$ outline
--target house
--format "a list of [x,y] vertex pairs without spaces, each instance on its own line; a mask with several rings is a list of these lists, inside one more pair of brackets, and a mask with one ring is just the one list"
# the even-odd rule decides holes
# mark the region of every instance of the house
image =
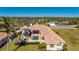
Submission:
[[5,39],[3,38],[7,37],[7,33],[3,32],[0,32],[0,40]]
[[61,25],[69,25],[69,21],[59,21],[58,24]]
[[49,23],[50,27],[53,27],[57,25],[55,24],[59,24],[58,23],[57,21],[52,21],[50,22]]
[[[59,50],[63,50],[63,46],[65,42],[64,41],[60,36],[55,33],[52,29],[45,25],[41,25],[37,24],[38,25],[34,25],[29,27],[26,26],[26,30],[27,28],[31,31],[31,35],[30,35],[28,40],[26,41],[31,42],[37,42],[44,43],[42,42],[46,43],[46,49],[49,50],[55,50],[53,51],[57,50],[55,51]],[[25,29],[25,25],[22,29],[23,31]]]
[[10,42],[15,38],[17,37],[17,34],[10,32],[10,36],[8,37],[7,38],[7,33],[5,32],[0,32],[0,48],[8,42]]

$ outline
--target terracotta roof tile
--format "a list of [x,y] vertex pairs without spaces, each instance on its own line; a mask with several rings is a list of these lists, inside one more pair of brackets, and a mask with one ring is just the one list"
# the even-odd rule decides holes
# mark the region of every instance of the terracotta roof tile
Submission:
[[7,33],[3,32],[0,32],[0,40],[5,39],[3,38],[7,37]]
[[41,34],[44,38],[46,43],[49,44],[58,44],[62,42],[64,42],[64,40],[52,30],[52,29],[45,25],[32,25],[34,26],[27,27],[27,26],[23,28],[28,28],[32,30],[40,30]]
[[58,35],[50,28],[48,26],[42,25],[34,25],[29,28],[35,30],[35,29],[40,30],[42,36],[44,36],[45,42],[48,44],[57,44],[65,41]]

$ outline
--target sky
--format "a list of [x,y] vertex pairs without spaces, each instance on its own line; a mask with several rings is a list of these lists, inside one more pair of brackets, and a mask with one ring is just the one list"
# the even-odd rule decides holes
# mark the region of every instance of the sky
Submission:
[[79,17],[79,7],[0,7],[0,16],[16,16],[21,17],[19,16],[24,17],[40,17],[47,16],[51,17],[55,16],[60,17]]

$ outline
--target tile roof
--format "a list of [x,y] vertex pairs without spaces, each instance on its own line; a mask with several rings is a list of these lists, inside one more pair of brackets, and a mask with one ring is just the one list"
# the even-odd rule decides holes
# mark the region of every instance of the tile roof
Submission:
[[3,32],[0,32],[0,40],[5,39],[3,38],[7,37],[7,33]]
[[[34,26],[30,26],[29,29],[34,30],[40,30],[41,34],[44,38],[46,43],[49,44],[58,44],[64,42],[64,40],[52,30],[52,29],[45,25],[32,25]],[[26,26],[26,28],[27,28],[27,27]]]

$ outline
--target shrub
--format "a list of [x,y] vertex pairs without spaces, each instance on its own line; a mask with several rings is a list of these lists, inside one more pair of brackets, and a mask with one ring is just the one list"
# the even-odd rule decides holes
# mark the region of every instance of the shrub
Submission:
[[74,28],[79,28],[79,25],[78,25]]
[[40,43],[38,46],[39,49],[46,48],[46,44],[44,43]]
[[67,51],[67,46],[68,45],[64,44],[63,49],[63,51]]
[[29,44],[36,45],[38,44],[39,45],[41,43],[37,42],[29,42],[25,44]]

